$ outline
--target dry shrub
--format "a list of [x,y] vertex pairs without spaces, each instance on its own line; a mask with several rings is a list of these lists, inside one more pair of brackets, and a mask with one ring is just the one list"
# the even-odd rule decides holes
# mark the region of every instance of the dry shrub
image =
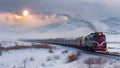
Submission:
[[92,57],[87,59],[83,62],[87,64],[89,68],[102,68],[102,64],[105,64],[107,61],[107,59],[100,57]]
[[49,49],[53,49],[54,47],[47,44],[37,44],[32,46],[34,47],[32,48],[42,48]]
[[72,54],[68,56],[68,62],[70,62],[74,61],[78,59],[78,55]]
[[60,59],[60,56],[54,56],[54,59]]
[[9,50],[20,49],[31,48],[31,46],[27,46],[19,45],[15,45],[17,46],[7,47],[4,49]]
[[40,65],[44,67],[45,65],[45,63],[43,63]]
[[5,50],[5,47],[0,47],[0,50]]
[[63,50],[62,52],[63,54],[68,53],[68,50]]
[[89,65],[94,64],[103,64],[107,62],[107,59],[100,57],[94,58],[96,57],[93,57],[89,58],[83,62]]
[[76,51],[76,55],[79,55],[77,56],[81,55],[80,51]]
[[29,58],[30,61],[34,61],[35,59],[32,57]]
[[57,48],[58,47],[54,46],[54,49],[57,50]]
[[75,51],[75,52],[68,56],[67,59],[68,57],[68,62],[70,62],[74,61],[78,59],[78,55],[79,57],[81,55],[80,51]]
[[60,59],[60,56],[56,55],[57,56],[48,56],[46,61],[48,61]]
[[53,50],[51,49],[49,49],[49,53],[53,53]]
[[48,56],[46,61],[51,61],[52,59],[53,58],[49,56],[49,58]]
[[40,45],[37,44],[35,45],[30,46],[22,45],[17,45],[9,47],[0,47],[0,50],[15,50],[22,49],[35,48],[35,49],[39,48],[52,49],[55,47],[51,46],[50,46],[46,44],[38,44]]

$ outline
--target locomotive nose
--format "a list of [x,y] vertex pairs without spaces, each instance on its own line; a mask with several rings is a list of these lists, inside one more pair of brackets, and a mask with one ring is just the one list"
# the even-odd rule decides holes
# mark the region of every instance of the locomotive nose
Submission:
[[104,41],[103,41],[99,43],[98,42],[98,46],[106,46],[108,44]]
[[97,42],[97,46],[95,46],[92,48],[96,51],[106,51],[107,49],[106,45],[107,47],[107,45],[105,41],[97,41],[96,44]]
[[96,41],[98,42],[99,46],[104,42],[101,40]]
[[107,49],[107,47],[105,46],[93,46],[93,50],[96,51],[106,51]]

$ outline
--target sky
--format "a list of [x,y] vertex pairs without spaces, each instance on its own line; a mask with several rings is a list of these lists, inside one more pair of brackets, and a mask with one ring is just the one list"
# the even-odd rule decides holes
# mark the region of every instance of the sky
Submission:
[[28,9],[32,11],[34,13],[40,13],[38,12],[47,13],[59,13],[64,12],[74,14],[72,13],[76,14],[80,14],[82,16],[89,17],[93,16],[91,17],[98,16],[105,16],[103,15],[110,16],[118,16],[120,15],[119,11],[120,13],[120,1],[118,0],[0,0],[0,11],[3,12],[18,12],[18,13],[22,11],[20,10]]
[[[63,23],[67,21],[65,20],[69,21],[69,18],[65,15],[71,16],[71,17],[76,20],[74,16],[77,15],[84,19],[85,20],[92,19],[100,17],[108,16],[115,17],[119,17],[120,19],[120,0],[0,0],[0,38],[4,38],[5,37],[10,38],[15,36],[13,35],[20,35],[20,39],[22,37],[27,37],[25,36],[32,37],[34,35],[35,37],[39,36],[41,32],[39,30],[33,31],[36,29],[33,29],[41,26],[46,25],[47,25],[55,23]],[[24,10],[28,10],[30,13],[30,15],[26,16],[19,16],[23,11]],[[57,16],[57,14],[59,15],[61,13],[65,13],[61,16]],[[25,32],[28,28],[27,34],[25,34]],[[70,21],[72,23],[75,21],[73,20],[74,21]],[[73,35],[72,32],[69,34]],[[49,31],[51,35],[50,29],[49,30]],[[67,27],[71,28],[70,26]],[[5,35],[8,34],[9,32],[9,35]],[[78,31],[80,31],[79,28]],[[21,32],[22,30],[23,32],[23,33]],[[75,31],[75,32],[79,33],[76,31]],[[43,36],[42,33],[41,36]],[[57,27],[56,25],[56,27],[55,30]],[[73,26],[72,24],[71,26]],[[40,29],[39,27],[38,29]],[[29,30],[30,28],[30,32]],[[46,34],[48,34],[47,32]],[[32,29],[34,30],[31,30]],[[54,29],[53,30],[54,32]],[[54,34],[53,35],[54,37]]]

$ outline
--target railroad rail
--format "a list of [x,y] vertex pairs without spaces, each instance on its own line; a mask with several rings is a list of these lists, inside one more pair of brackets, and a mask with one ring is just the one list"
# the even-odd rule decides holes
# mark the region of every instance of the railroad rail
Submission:
[[[58,45],[63,46],[70,47],[82,50],[82,52],[87,53],[85,54],[89,54],[92,55],[90,54],[94,55],[99,56],[112,58],[118,60],[120,60],[120,54],[118,55],[119,54],[115,54],[108,52],[95,52],[88,50],[87,50],[84,48],[78,46],[70,45],[69,46],[65,44],[57,44]],[[55,44],[57,43],[47,43],[50,44]]]
[[[53,43],[53,42],[41,42],[40,40],[24,40],[28,42],[33,42],[33,43],[46,43],[46,44],[56,44],[61,46],[72,47],[72,48],[80,49],[83,52],[88,54],[92,54],[97,56],[109,57],[109,58],[113,58],[117,60],[120,60],[120,54],[113,54],[113,53],[109,53],[109,52],[93,52],[94,51],[86,50],[85,48],[79,46],[71,45],[70,44],[68,45],[69,44],[55,43],[55,42]],[[110,43],[116,43],[116,42],[108,42],[110,44]],[[118,43],[118,42],[117,43]]]

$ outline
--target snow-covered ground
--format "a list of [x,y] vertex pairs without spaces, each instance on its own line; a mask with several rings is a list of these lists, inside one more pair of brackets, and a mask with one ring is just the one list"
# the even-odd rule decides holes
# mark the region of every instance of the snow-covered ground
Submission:
[[[80,50],[73,48],[66,47],[62,46],[49,44],[51,46],[56,47],[53,49],[43,49],[45,48],[37,49],[25,49],[17,50],[3,51],[2,55],[0,57],[0,68],[92,68],[90,67],[95,68],[119,68],[120,66],[120,61],[115,59],[99,56],[87,54]],[[77,59],[74,60],[76,61],[70,61],[69,56],[73,55],[74,53],[76,57],[77,55]],[[31,43],[26,43],[22,42],[22,45],[31,45]]]
[[115,43],[117,44],[113,43],[111,44],[107,44],[108,46],[108,51],[111,52],[119,52],[120,54],[120,42],[119,44]]

